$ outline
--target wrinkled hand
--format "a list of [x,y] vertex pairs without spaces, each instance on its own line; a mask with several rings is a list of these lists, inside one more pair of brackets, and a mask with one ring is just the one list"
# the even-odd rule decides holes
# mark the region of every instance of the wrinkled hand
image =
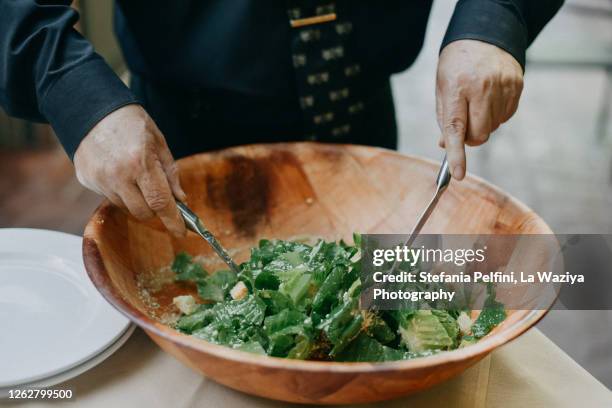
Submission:
[[523,73],[520,65],[513,56],[500,48],[484,42],[472,40],[457,40],[444,47],[439,59],[437,75],[436,98],[437,118],[442,134],[439,145],[445,148],[452,176],[459,180],[463,179],[466,171],[465,145],[477,146],[486,142],[491,134],[503,123],[510,119],[517,109],[523,86]]
[[170,232],[181,237],[186,233],[185,225],[176,207],[174,196],[184,201],[185,195],[180,184],[176,165],[164,137],[148,114],[138,105],[128,105],[113,112],[96,124],[79,145],[74,157],[74,163],[78,180],[87,188],[105,196],[114,204],[127,210],[138,219],[147,219],[157,214]]

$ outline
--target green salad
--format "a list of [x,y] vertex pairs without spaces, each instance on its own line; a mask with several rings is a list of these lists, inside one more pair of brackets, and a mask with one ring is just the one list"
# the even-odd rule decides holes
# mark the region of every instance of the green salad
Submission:
[[[359,303],[361,289],[360,274],[359,248],[342,242],[327,242],[320,240],[314,245],[291,241],[273,240],[260,240],[258,247],[252,249],[250,260],[240,265],[240,274],[225,270],[209,273],[189,255],[182,253],[177,256],[172,265],[176,280],[192,282],[197,286],[198,297],[188,295],[175,297],[173,302],[182,313],[174,327],[182,332],[210,342],[249,352],[293,359],[358,362],[370,362],[408,359],[463,347],[473,343],[487,334],[506,317],[504,306],[495,300],[495,294],[491,287],[482,311],[474,321],[470,318],[471,310],[440,310],[425,308],[417,310],[375,311],[360,310]],[[359,236],[355,235],[355,242],[359,243]]]

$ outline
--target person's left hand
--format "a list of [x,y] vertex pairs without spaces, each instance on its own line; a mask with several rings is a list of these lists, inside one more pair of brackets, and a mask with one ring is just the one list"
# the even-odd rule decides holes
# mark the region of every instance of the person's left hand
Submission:
[[459,40],[451,43],[442,50],[438,63],[436,93],[436,107],[438,123],[442,133],[438,145],[446,149],[451,175],[459,181],[465,176],[466,166],[465,145],[477,146],[486,142],[492,132],[509,119],[516,112],[523,86],[523,72],[521,66],[512,55],[498,47],[484,42],[473,40]]

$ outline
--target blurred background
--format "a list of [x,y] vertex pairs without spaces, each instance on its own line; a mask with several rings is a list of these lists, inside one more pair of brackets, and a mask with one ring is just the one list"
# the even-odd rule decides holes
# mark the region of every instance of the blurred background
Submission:
[[[519,110],[513,119],[497,131],[486,145],[468,150],[468,170],[495,184],[524,202],[544,218],[556,233],[612,233],[612,6],[612,0],[566,0],[566,4],[529,50],[524,92]],[[44,228],[80,234],[90,214],[100,201],[100,197],[82,188],[74,176],[72,165],[47,126],[9,118],[0,109],[0,227],[25,227]],[[434,87],[438,49],[454,7],[453,0],[436,0],[434,4],[424,48],[417,62],[407,71],[394,77],[392,82],[400,135],[400,151],[440,160],[444,154],[437,146],[439,131],[436,120]],[[603,383],[612,389],[612,311],[560,311],[552,311],[538,326],[541,330],[581,365]],[[92,42],[97,50],[124,80],[128,75],[112,32],[112,1],[79,0],[74,3],[81,13],[79,28]]]

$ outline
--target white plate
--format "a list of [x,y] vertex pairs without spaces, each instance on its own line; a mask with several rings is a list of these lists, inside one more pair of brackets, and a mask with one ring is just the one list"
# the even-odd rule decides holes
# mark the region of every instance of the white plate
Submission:
[[7,398],[10,390],[21,389],[19,390],[30,389],[41,389],[53,386],[69,380],[93,368],[105,360],[117,351],[129,338],[133,332],[136,326],[131,324],[116,342],[111,345],[106,349],[92,358],[64,372],[58,374],[54,376],[30,383],[20,384],[5,388],[0,388],[0,399]]
[[53,231],[26,229],[0,229],[0,388],[34,382],[65,372],[94,357],[116,342],[129,326],[129,321],[105,301],[90,281],[83,266],[81,237]]

